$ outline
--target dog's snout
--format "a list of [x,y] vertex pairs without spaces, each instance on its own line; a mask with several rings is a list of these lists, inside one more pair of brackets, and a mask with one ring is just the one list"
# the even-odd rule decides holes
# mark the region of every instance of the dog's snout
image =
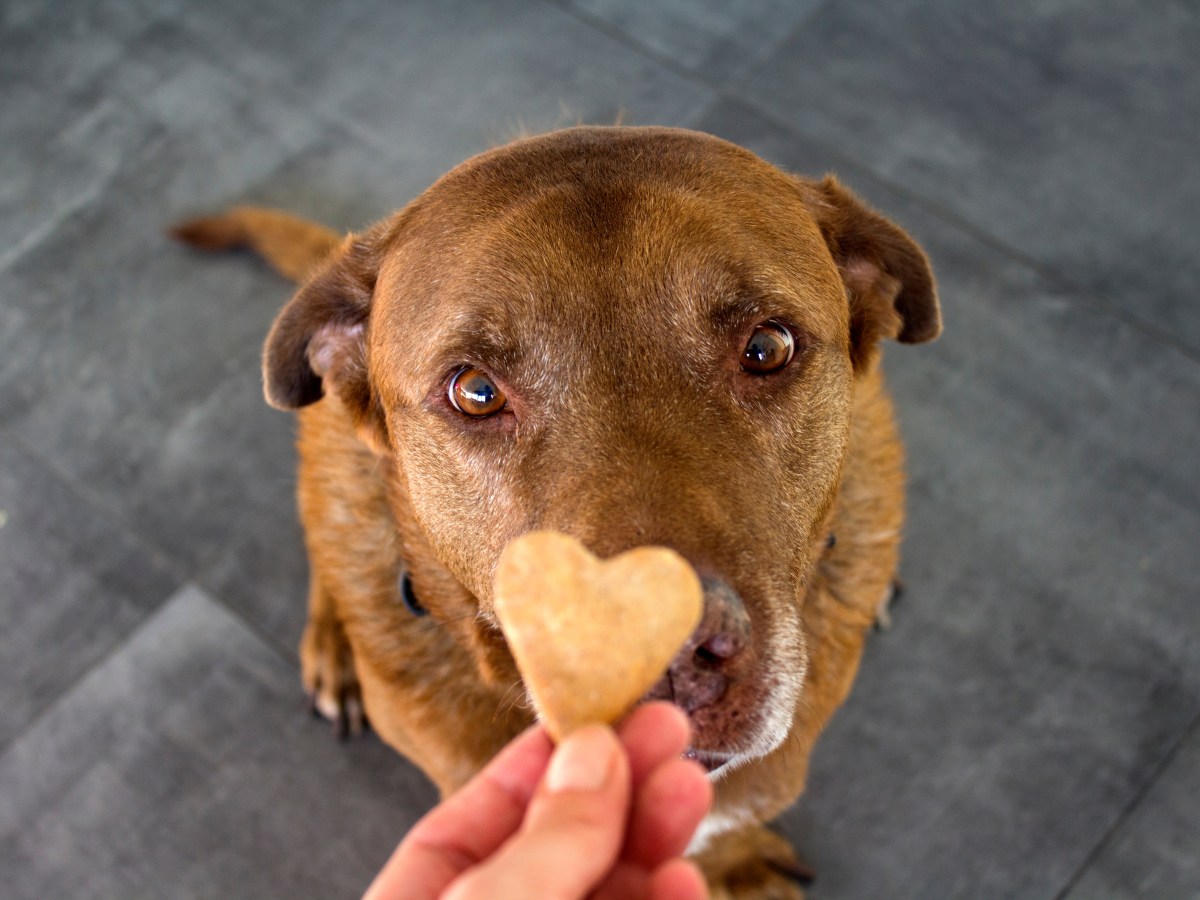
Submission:
[[667,672],[648,695],[649,699],[669,699],[689,712],[714,704],[723,697],[749,644],[750,636],[749,618],[741,598],[735,589],[721,578],[707,577],[701,580],[704,591],[704,611],[702,619],[692,636],[672,662]]

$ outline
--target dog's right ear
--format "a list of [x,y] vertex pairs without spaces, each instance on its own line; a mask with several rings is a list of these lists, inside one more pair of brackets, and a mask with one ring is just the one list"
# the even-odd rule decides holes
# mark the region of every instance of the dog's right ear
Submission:
[[933,340],[941,333],[942,323],[935,281],[928,258],[914,240],[896,224],[866,206],[831,175],[813,186],[811,208],[842,277],[850,307],[851,356],[855,371],[867,370],[876,356],[879,339],[890,338],[909,344]]
[[354,419],[360,435],[378,451],[388,446],[382,412],[368,380],[366,339],[373,296],[380,258],[372,238],[350,235],[299,290],[278,315],[266,339],[263,356],[264,388],[268,404],[288,411],[314,403],[328,393],[334,393]]

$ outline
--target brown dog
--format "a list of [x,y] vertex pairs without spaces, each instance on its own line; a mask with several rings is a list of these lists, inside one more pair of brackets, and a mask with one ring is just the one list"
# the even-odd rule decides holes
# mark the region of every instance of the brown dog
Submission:
[[354,726],[364,707],[379,735],[419,765],[445,794],[456,789],[531,720],[518,675],[491,611],[494,564],[504,544],[525,531],[548,528],[572,534],[604,557],[640,544],[667,544],[689,559],[705,579],[705,620],[653,695],[672,699],[688,712],[695,731],[693,755],[711,769],[718,799],[693,847],[718,897],[797,897],[790,848],[762,826],[801,794],[813,740],[850,689],[867,631],[894,578],[902,516],[902,454],[878,363],[880,338],[921,343],[940,333],[940,315],[928,259],[901,229],[865,207],[829,177],[817,184],[791,177],[741,149],[710,136],[672,129],[578,128],[520,141],[467,160],[389,220],[347,239],[278,212],[244,209],[180,226],[180,238],[208,248],[251,245],[303,286],[280,314],[266,342],[264,370],[269,403],[300,412],[300,502],[311,566],[310,620],[302,644],[303,678],[322,712]]

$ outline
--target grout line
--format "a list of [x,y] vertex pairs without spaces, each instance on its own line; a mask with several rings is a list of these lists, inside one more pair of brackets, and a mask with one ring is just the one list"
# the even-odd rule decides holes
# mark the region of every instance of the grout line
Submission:
[[[686,80],[715,94],[720,98],[733,97],[728,88],[679,62],[669,55],[650,46],[607,20],[580,7],[571,0],[543,0],[546,4],[554,7],[583,24],[606,35],[619,43]],[[746,68],[733,79],[735,85],[741,83],[757,65],[766,60],[828,6],[833,0],[822,0],[793,23],[792,27],[771,41],[757,56],[750,60]]]
[[673,58],[640,41],[621,28],[600,17],[577,6],[569,0],[542,0],[545,4],[554,7],[584,25],[596,30],[685,80],[719,95],[723,92],[719,85],[677,61]]
[[[92,664],[83,670],[37,710],[32,717],[22,725],[19,730],[0,743],[0,758],[4,757],[17,743],[30,733],[89,677],[124,650],[132,639],[141,632],[164,611],[170,601],[191,583],[185,579],[176,583],[165,596],[161,598],[124,634],[94,660]],[[132,532],[126,532],[135,540],[140,541],[140,536]]]
[[13,747],[29,734],[91,676],[120,654],[165,611],[176,598],[190,587],[201,592],[211,603],[244,627],[269,650],[281,656],[288,664],[297,665],[296,654],[289,655],[281,652],[278,641],[267,638],[235,608],[221,600],[219,596],[194,579],[180,581],[119,639],[108,648],[89,666],[45,703],[18,731],[0,743],[0,758],[4,757]]
[[[204,576],[199,573],[190,581],[237,620],[260,641],[291,665],[299,668],[299,656],[297,648],[288,646],[279,638],[267,630],[238,605],[225,599],[221,592],[213,588]],[[299,605],[306,604],[307,599],[302,593],[294,600]]]
[[0,743],[0,757],[15,742],[94,672],[122,649],[145,624],[163,610],[169,600],[191,583],[202,591],[246,628],[258,640],[293,666],[299,665],[298,655],[234,604],[208,585],[200,573],[205,568],[203,560],[192,570],[181,560],[148,538],[124,514],[119,508],[102,496],[79,482],[72,474],[24,440],[8,425],[0,425],[0,438],[7,440],[46,469],[49,475],[86,505],[103,521],[109,522],[137,549],[147,554],[175,586],[168,594],[147,608],[145,613],[131,629],[60,690],[17,732]]
[[114,524],[143,551],[149,554],[155,564],[161,566],[167,574],[182,583],[189,580],[186,568],[173,556],[147,537],[129,521],[117,507],[109,502],[101,495],[91,490],[53,460],[28,443],[9,426],[0,424],[0,437],[9,440],[21,450],[39,463],[57,480],[101,516]]
[[[323,108],[319,105],[305,102],[305,96],[288,81],[261,78],[244,88],[249,98],[259,91],[275,92],[275,101],[287,112],[306,119],[318,127],[318,133],[307,145],[284,157],[280,163],[280,169],[310,150],[313,143],[317,143],[325,137],[320,133],[321,129],[330,127],[344,131],[373,150],[392,160],[403,161],[389,144],[370,129],[352,118],[336,110]],[[204,34],[193,29],[187,19],[176,24],[193,40],[192,51],[205,62],[219,71],[229,71],[248,83],[253,78],[251,74],[236,67],[236,61],[223,58],[213,51]]]
[[1200,739],[1200,714],[1198,714],[1164,755],[1154,770],[1121,811],[1089,853],[1075,870],[1060,891],[1055,894],[1053,900],[1066,900],[1070,893],[1107,847],[1111,845],[1118,834],[1179,754],[1187,743],[1194,738]]
[[55,210],[52,215],[22,235],[23,236],[0,252],[0,274],[5,272],[22,259],[26,255],[55,234],[61,227],[84,209],[94,203],[108,188],[112,179],[112,173],[106,173],[95,178],[84,191],[72,196],[70,200]]
[[768,43],[731,82],[729,86],[729,91],[740,89],[751,76],[754,71],[773,57],[775,53],[811,22],[832,5],[833,0],[821,0],[814,4],[810,10],[793,23],[793,27]]
[[[74,196],[51,214],[47,219],[0,252],[0,274],[5,273],[27,254],[52,237],[67,222],[97,200],[110,186],[120,167],[118,162],[117,169],[100,173],[78,196]],[[93,85],[102,83],[128,62],[135,49],[152,31],[175,24],[171,18],[173,12],[160,4],[130,33],[117,39],[121,45],[120,51],[93,71],[88,80]],[[84,116],[94,119],[114,106],[133,110],[139,108],[130,104],[130,98],[122,91],[105,91]],[[32,20],[28,19],[15,27],[28,29]],[[67,130],[78,129],[81,123],[75,122]]]
[[[272,102],[279,104],[285,111],[307,120],[318,127],[318,133],[310,143],[319,142],[325,136],[319,133],[322,127],[332,127],[348,132],[350,136],[361,141],[371,149],[381,153],[388,159],[402,161],[388,142],[354,119],[335,109],[328,109],[307,101],[306,95],[287,80],[268,77],[257,77],[237,66],[237,59],[223,58],[214,50],[205,34],[194,28],[186,18],[174,24],[192,40],[191,49],[201,60],[221,72],[232,73],[242,86],[248,98],[253,98],[260,91],[274,94]],[[311,146],[303,146],[282,160],[280,165],[285,165],[309,150]]]

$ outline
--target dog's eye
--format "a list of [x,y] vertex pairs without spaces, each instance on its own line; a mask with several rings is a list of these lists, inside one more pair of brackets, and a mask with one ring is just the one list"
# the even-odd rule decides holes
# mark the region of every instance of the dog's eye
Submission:
[[791,361],[794,351],[794,338],[788,329],[776,322],[767,322],[757,326],[748,341],[742,354],[742,366],[745,371],[756,375],[770,374],[781,370]]
[[448,394],[451,403],[459,412],[472,417],[486,417],[499,412],[506,406],[507,398],[491,378],[478,368],[464,367],[455,374],[450,383]]

